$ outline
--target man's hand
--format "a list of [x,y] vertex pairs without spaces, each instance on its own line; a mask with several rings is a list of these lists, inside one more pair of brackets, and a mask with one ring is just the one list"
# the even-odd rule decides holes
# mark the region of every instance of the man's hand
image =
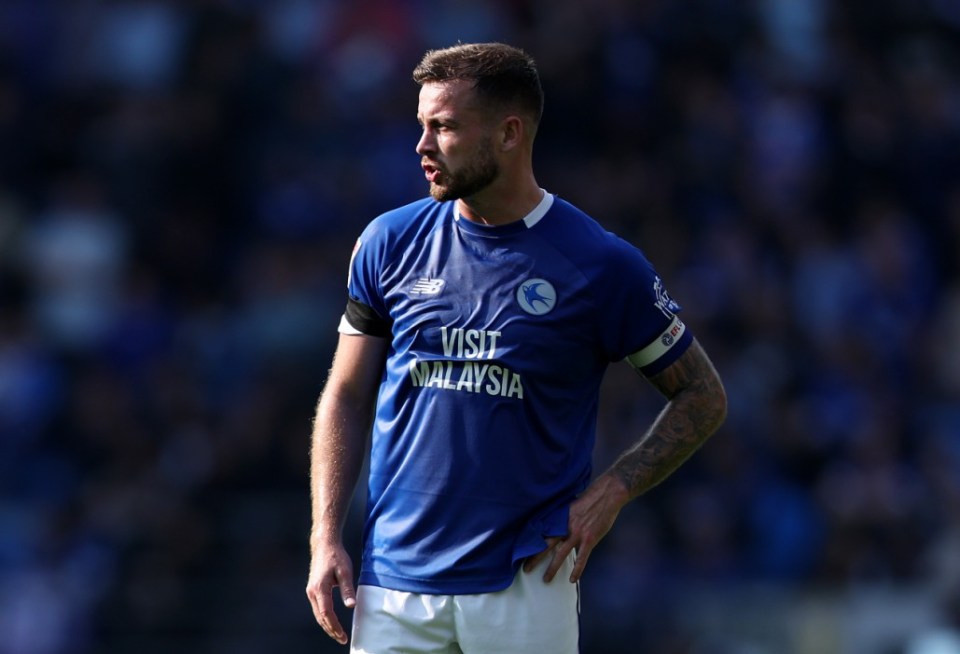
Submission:
[[570,582],[579,581],[594,546],[609,532],[623,506],[629,501],[654,487],[674,471],[714,433],[726,417],[727,401],[721,380],[702,347],[696,340],[672,365],[648,379],[669,400],[649,431],[600,476],[571,504],[568,536],[560,538],[548,538],[545,550],[527,560],[524,568],[528,573],[549,556],[553,557],[544,576],[545,581],[550,582],[570,552],[576,550],[576,560]]
[[612,527],[621,509],[628,500],[628,494],[622,482],[612,475],[603,475],[595,480],[570,506],[569,525],[568,536],[547,538],[548,548],[526,560],[524,570],[529,573],[535,569],[539,563],[552,555],[552,559],[544,575],[544,581],[550,583],[572,550],[576,550],[576,559],[569,581],[574,584],[580,580],[592,550]]
[[341,544],[327,544],[321,543],[313,546],[311,566],[306,592],[311,604],[316,620],[328,635],[341,644],[346,644],[349,639],[334,610],[333,595],[333,588],[338,586],[344,605],[348,608],[354,608],[356,601],[356,594],[353,581],[353,568],[351,559]]

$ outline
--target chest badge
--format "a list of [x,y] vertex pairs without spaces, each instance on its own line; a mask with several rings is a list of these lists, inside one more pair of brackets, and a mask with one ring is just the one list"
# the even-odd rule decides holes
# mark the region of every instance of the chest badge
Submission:
[[541,278],[532,278],[521,283],[518,288],[516,294],[517,301],[522,309],[529,314],[537,316],[549,313],[555,307],[557,297],[555,289],[551,283]]

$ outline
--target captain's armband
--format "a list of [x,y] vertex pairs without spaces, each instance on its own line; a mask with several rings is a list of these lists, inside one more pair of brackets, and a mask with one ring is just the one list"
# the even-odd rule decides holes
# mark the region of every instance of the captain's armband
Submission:
[[672,321],[662,333],[649,344],[633,354],[628,355],[625,359],[631,366],[644,375],[648,376],[662,370],[679,357],[692,340],[692,336],[688,331],[685,325],[675,314]]

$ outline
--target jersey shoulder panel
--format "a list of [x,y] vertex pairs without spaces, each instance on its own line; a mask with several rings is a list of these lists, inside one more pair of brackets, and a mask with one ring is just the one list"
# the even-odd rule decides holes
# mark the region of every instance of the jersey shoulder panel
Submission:
[[636,246],[606,229],[586,213],[569,203],[558,198],[555,204],[555,212],[543,221],[542,238],[569,259],[589,281],[597,319],[597,326],[604,349],[610,360],[619,360],[647,345],[667,328],[681,308],[668,294],[661,279],[646,255]]
[[555,212],[550,221],[555,229],[545,230],[544,237],[551,241],[552,245],[571,259],[596,273],[615,275],[621,272],[620,268],[649,263],[641,250],[621,237],[609,231],[591,216],[564,200],[557,198],[555,202]]
[[418,233],[432,230],[441,216],[450,211],[449,203],[440,203],[430,198],[425,198],[383,213],[370,221],[360,236],[361,247],[365,244],[376,244],[380,247],[407,243]]
[[371,308],[383,318],[387,318],[383,284],[390,271],[403,264],[411,250],[451,214],[450,203],[439,203],[429,197],[381,214],[370,222],[362,232],[356,243],[350,264],[348,279],[348,291],[350,298]]

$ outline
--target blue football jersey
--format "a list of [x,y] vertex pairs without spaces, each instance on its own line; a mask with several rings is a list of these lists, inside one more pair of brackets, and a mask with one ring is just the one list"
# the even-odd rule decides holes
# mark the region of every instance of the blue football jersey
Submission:
[[440,203],[428,198],[378,216],[361,234],[350,265],[348,306],[340,331],[385,336],[390,344],[373,426],[369,484],[360,583],[431,594],[465,594],[497,591],[509,586],[522,560],[545,547],[544,537],[566,535],[569,504],[590,482],[600,383],[607,364],[627,358],[646,375],[660,371],[681,355],[693,338],[676,315],[678,308],[643,254],[567,202],[546,193],[540,205],[524,219],[504,226],[485,226],[460,217],[455,202]]

